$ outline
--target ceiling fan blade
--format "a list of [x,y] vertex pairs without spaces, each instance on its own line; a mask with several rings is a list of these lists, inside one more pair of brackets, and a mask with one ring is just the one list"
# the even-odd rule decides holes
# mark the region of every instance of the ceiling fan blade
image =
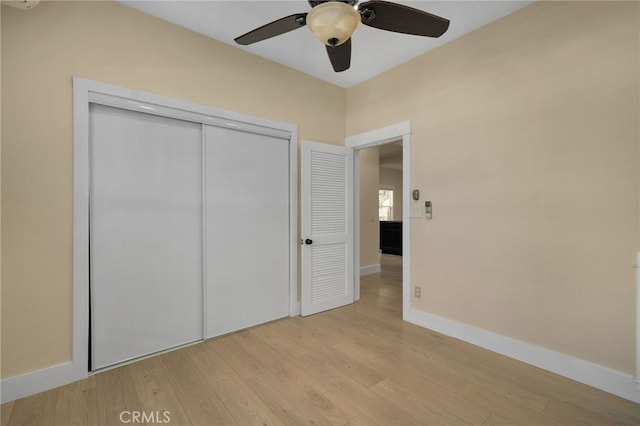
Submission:
[[420,36],[439,37],[448,29],[450,20],[413,8],[403,5],[385,1],[377,0],[372,0],[360,4],[358,9],[362,17],[362,23],[368,26],[389,31]]
[[349,69],[351,60],[351,37],[347,41],[337,46],[333,47],[326,45],[326,49],[330,60],[332,65],[335,72],[341,72]]
[[246,33],[234,39],[235,42],[242,45],[247,45],[283,34],[306,25],[306,19],[307,13],[302,13],[298,14],[294,14],[269,23]]

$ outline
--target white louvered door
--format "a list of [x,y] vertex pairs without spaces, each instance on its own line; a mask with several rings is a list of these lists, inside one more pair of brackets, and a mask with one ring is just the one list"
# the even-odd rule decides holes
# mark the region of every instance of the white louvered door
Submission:
[[351,150],[345,147],[302,141],[302,284],[301,311],[304,316],[349,304],[354,302],[353,261],[353,196],[353,159]]

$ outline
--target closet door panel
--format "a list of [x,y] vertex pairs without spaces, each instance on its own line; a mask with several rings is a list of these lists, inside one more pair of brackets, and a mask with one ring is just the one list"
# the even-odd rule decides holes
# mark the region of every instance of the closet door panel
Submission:
[[194,123],[92,104],[90,113],[91,187],[91,222],[90,239],[91,261],[91,313],[92,369],[100,368],[203,338],[202,323],[203,314],[202,305],[202,125]]
[[210,126],[205,131],[206,181],[205,185],[206,213],[206,271],[207,337],[212,337],[289,315],[289,140]]

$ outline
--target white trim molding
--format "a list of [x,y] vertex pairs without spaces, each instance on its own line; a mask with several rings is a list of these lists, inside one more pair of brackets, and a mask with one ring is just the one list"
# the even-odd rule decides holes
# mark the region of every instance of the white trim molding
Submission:
[[360,276],[364,276],[373,274],[378,273],[381,271],[381,265],[379,264],[375,264],[371,265],[365,266],[360,267]]
[[411,126],[410,121],[405,121],[399,123],[376,129],[362,133],[347,137],[346,140],[346,147],[357,149],[362,149],[387,143],[403,139],[403,136],[411,134]]
[[543,369],[621,397],[635,402],[640,403],[640,384],[634,382],[632,375],[621,372],[593,363],[528,343],[429,313],[411,308],[404,316],[404,320],[438,332]]
[[68,384],[75,381],[72,361],[57,365],[1,380],[1,393],[0,400],[2,404],[9,402],[28,396]]
[[640,252],[637,252],[635,268],[636,270],[636,366],[635,375],[633,379],[634,383],[640,385]]

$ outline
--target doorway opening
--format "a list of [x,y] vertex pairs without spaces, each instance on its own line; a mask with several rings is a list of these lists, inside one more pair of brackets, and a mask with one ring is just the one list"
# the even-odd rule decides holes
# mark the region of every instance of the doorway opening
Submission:
[[360,230],[360,255],[359,259],[360,273],[360,301],[376,309],[383,309],[402,318],[402,268],[403,264],[402,249],[403,204],[402,199],[403,167],[403,156],[402,139],[359,150],[359,177]]
[[[360,300],[362,291],[375,291],[390,295],[394,294],[392,286],[396,285],[394,298],[401,299],[401,303],[396,303],[401,311],[403,320],[410,308],[410,267],[411,263],[410,242],[410,159],[411,129],[410,122],[407,121],[352,136],[346,139],[346,146],[354,150],[354,258],[357,263],[354,273],[355,300]],[[392,189],[394,194],[391,212],[386,212],[387,217],[393,217],[393,221],[380,221],[379,189],[386,190]],[[381,238],[380,224],[395,227],[396,243],[395,253],[384,253],[389,247],[382,249],[380,243]],[[381,163],[388,168],[394,166],[402,178],[390,182],[386,175],[380,187]],[[367,174],[367,169],[374,170],[372,179],[363,178],[362,174]],[[369,159],[376,167],[367,164]]]

